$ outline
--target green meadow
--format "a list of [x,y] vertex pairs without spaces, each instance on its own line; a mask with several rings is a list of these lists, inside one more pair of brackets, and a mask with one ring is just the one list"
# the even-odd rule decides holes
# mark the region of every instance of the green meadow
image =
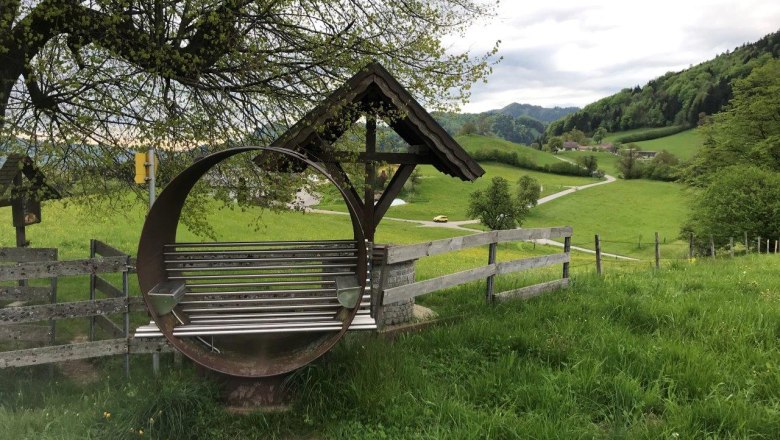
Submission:
[[110,359],[93,363],[105,376],[102,381],[84,385],[58,373],[53,382],[38,379],[45,368],[0,371],[0,424],[5,438],[24,439],[346,439],[466,439],[579,438],[612,439],[744,438],[771,439],[780,437],[780,307],[780,283],[777,257],[753,255],[734,259],[671,263],[659,271],[645,270],[612,272],[601,278],[585,273],[574,276],[572,288],[533,299],[488,306],[481,299],[482,282],[431,294],[425,302],[453,321],[392,340],[365,334],[351,334],[322,359],[296,372],[287,383],[294,397],[290,411],[283,413],[236,415],[221,409],[215,388],[187,366],[172,370],[169,358],[163,358],[163,375],[158,379],[147,377],[148,359],[133,358],[135,375],[127,382],[118,373],[119,361]]
[[[399,196],[409,204],[391,207],[386,216],[406,219],[429,220],[438,215],[447,215],[451,221],[468,220],[466,213],[470,195],[475,190],[487,188],[492,178],[498,176],[503,177],[513,184],[523,175],[528,175],[538,180],[542,186],[542,196],[562,191],[572,186],[578,186],[598,182],[595,178],[564,176],[521,169],[504,164],[492,163],[480,163],[487,173],[474,182],[466,182],[441,173],[432,166],[427,165],[417,167],[420,171],[420,183],[412,192],[404,192]],[[323,191],[324,197],[318,208],[346,212],[341,198],[327,188]]]
[[666,150],[673,154],[681,160],[686,160],[691,159],[696,152],[703,146],[703,138],[700,132],[695,129],[690,129],[677,134],[665,137],[636,143],[642,150],[655,151],[659,151]]
[[[148,357],[134,356],[130,381],[121,376],[121,359],[99,359],[88,362],[101,380],[93,383],[58,367],[49,381],[47,367],[0,370],[0,427],[7,438],[32,439],[198,439],[416,439],[535,438],[780,438],[780,308],[780,280],[773,276],[780,263],[774,256],[744,256],[731,259],[684,260],[688,245],[677,237],[687,213],[686,190],[679,184],[642,180],[620,181],[580,191],[532,209],[524,227],[574,226],[573,244],[592,249],[594,233],[602,235],[602,251],[632,256],[643,261],[625,262],[604,258],[605,277],[596,277],[592,254],[572,252],[571,288],[529,300],[485,305],[485,282],[476,282],[417,298],[419,303],[436,311],[446,323],[392,340],[369,334],[350,334],[322,359],[296,372],[287,383],[293,397],[291,409],[285,413],[240,415],[228,413],[220,406],[217,390],[191,367],[173,368],[171,358],[163,357],[163,376],[151,378]],[[502,176],[513,182],[526,173],[544,184],[543,196],[597,180],[531,172],[500,164],[485,163],[486,176],[473,183],[462,182],[424,165],[416,191],[403,195],[409,204],[391,208],[377,230],[377,243],[414,243],[462,235],[470,231],[420,226],[390,218],[429,219],[441,213],[463,221],[470,192],[487,186],[491,177]],[[146,209],[143,202],[127,199],[119,211],[56,201],[43,205],[43,223],[27,228],[34,247],[59,247],[61,259],[86,258],[90,238],[100,239],[134,255]],[[350,238],[351,228],[348,215],[265,211],[210,202],[205,216],[217,240],[316,239]],[[486,264],[486,246],[420,259],[417,264],[418,281]],[[498,292],[561,277],[560,265],[495,278]],[[498,246],[498,262],[561,252],[559,247],[512,242]],[[60,281],[61,300],[86,300],[86,279],[77,277]],[[58,327],[59,342],[85,337],[86,320],[68,320]],[[661,233],[662,270],[651,270],[653,233]],[[13,230],[9,224],[0,229],[0,246],[13,246]],[[211,241],[180,226],[179,241]],[[339,202],[326,194],[324,208],[344,211]],[[142,312],[132,318],[135,326],[149,321]],[[0,215],[10,219],[9,208],[2,208]],[[134,278],[131,291],[139,294]]]
[[455,138],[458,142],[467,152],[471,153],[481,150],[498,150],[504,152],[512,152],[516,153],[520,156],[525,156],[538,165],[552,165],[560,162],[550,153],[519,144],[518,144],[498,138],[473,134],[475,135],[460,135]]
[[597,159],[598,169],[602,170],[607,174],[616,177],[620,174],[617,164],[620,156],[607,152],[599,151],[563,151],[558,153],[558,156],[566,158],[576,162],[578,158],[586,156],[595,156]]
[[664,257],[675,258],[687,253],[687,243],[678,239],[681,227],[688,214],[686,188],[680,184],[645,180],[618,180],[616,182],[587,189],[533,208],[523,226],[536,227],[554,222],[572,226],[574,230],[573,244],[594,249],[594,235],[598,233],[603,241],[602,251],[641,258],[650,258],[654,251],[652,244],[655,232],[660,234]]

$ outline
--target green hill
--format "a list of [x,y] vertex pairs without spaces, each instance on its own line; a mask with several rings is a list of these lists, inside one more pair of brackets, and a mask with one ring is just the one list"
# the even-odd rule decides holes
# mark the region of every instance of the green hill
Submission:
[[720,55],[713,59],[679,72],[671,72],[650,81],[643,87],[626,88],[618,93],[591,104],[581,110],[549,125],[546,134],[559,135],[575,128],[590,133],[600,126],[611,132],[646,127],[656,127],[678,125],[694,126],[698,122],[700,113],[711,114],[719,112],[732,97],[733,80],[744,78],[755,68],[761,66],[771,59],[780,57],[780,31],[769,35],[754,43],[747,44]]
[[700,132],[695,129],[690,129],[674,135],[636,143],[642,150],[651,151],[657,151],[666,150],[682,160],[687,160],[693,157],[696,152],[703,146],[703,138]]
[[545,123],[550,123],[581,109],[578,107],[563,107],[546,108],[539,106],[527,104],[512,103],[500,109],[488,111],[489,114],[504,114],[516,118],[523,116],[529,117]]
[[521,156],[525,156],[538,165],[551,165],[560,162],[555,156],[550,153],[525,146],[498,138],[474,134],[472,135],[462,135],[456,136],[456,140],[463,146],[466,151],[473,155],[476,151],[493,150],[498,150],[504,152],[514,152]]

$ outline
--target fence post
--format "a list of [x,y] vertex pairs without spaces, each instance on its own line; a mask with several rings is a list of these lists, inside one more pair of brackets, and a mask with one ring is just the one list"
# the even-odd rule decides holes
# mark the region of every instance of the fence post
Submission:
[[602,274],[602,262],[601,255],[600,238],[599,234],[595,234],[595,243],[596,261],[596,265],[597,275],[601,276]]
[[689,239],[689,259],[693,259],[694,257],[694,239],[695,235],[692,233],[691,232]]
[[749,252],[749,246],[748,233],[744,231],[745,252],[747,255]]
[[714,258],[716,255],[715,248],[714,239],[712,235],[710,235],[710,248],[711,256]]
[[[494,279],[495,275],[490,275],[487,279],[486,302],[489,304],[493,303],[494,299]],[[489,244],[489,248],[488,265],[494,265],[496,261],[496,257],[497,243],[493,242]]]
[[[564,252],[568,254],[570,254],[571,246],[571,237],[569,236],[570,237],[565,237],[564,242]],[[563,264],[563,272],[562,276],[564,280],[569,278],[569,268],[570,264],[571,263],[567,262]]]
[[760,246],[761,244],[761,236],[757,237],[757,253],[760,254],[761,250]]
[[770,250],[770,241],[768,238],[766,241],[766,254],[769,254]]
[[[93,273],[90,273],[89,278],[89,300],[93,302],[96,298],[96,279],[97,275]],[[89,341],[95,341],[95,333],[96,317],[92,315],[89,319]],[[90,249],[89,254],[90,259],[94,259],[96,256],[96,248],[95,239],[90,239],[89,248]]]
[[729,241],[729,245],[730,257],[734,258],[734,241],[733,237],[730,237]]
[[660,245],[659,236],[658,232],[655,232],[655,265],[656,269],[660,269]]
[[127,350],[124,361],[124,367],[126,378],[129,378],[130,372],[130,315],[129,317],[130,309],[130,304],[129,275],[129,269],[131,257],[128,255],[126,258],[126,262],[124,270],[122,273],[122,289],[126,302],[124,317],[124,334],[127,346]]
[[[58,279],[56,276],[50,278],[50,304],[57,304],[57,297]],[[49,323],[50,331],[49,329],[50,344],[55,346],[56,340],[56,320],[50,320]],[[58,261],[58,251],[56,248],[54,251],[54,261]]]

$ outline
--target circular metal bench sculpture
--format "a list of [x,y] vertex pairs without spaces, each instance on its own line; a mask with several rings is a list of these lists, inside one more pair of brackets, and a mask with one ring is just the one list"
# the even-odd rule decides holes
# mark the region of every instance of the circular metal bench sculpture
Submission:
[[[303,366],[325,353],[349,330],[368,330],[382,324],[381,287],[369,293],[373,247],[377,227],[417,165],[430,165],[449,176],[472,182],[485,172],[392,75],[376,62],[364,67],[267,147],[251,147],[221,151],[198,161],[174,179],[157,198],[144,226],[138,253],[138,274],[141,289],[153,319],[158,323],[137,329],[135,337],[166,337],[177,349],[199,364],[232,377],[259,378],[248,381],[263,393],[266,404],[278,398],[275,388],[284,374]],[[347,206],[353,224],[352,240],[248,243],[176,243],[176,231],[184,201],[196,182],[212,167],[234,155],[252,151],[260,153],[253,161],[262,168],[270,166],[275,171],[296,171],[310,166],[337,186]],[[362,116],[365,122],[365,150],[340,152],[335,144]],[[380,119],[404,141],[398,148],[377,148],[377,123]],[[364,182],[356,186],[343,167],[345,162],[364,167]],[[377,165],[395,165],[385,186],[377,183]],[[262,160],[267,153],[285,156],[291,166]],[[382,267],[383,280],[391,269]]]
[[[325,353],[349,330],[377,328],[370,309],[371,300],[365,286],[370,285],[370,255],[359,213],[344,190],[324,168],[306,156],[283,148],[265,147],[246,147],[222,151],[203,158],[174,178],[159,195],[144,224],[138,251],[138,279],[148,310],[162,333],[174,347],[200,365],[225,374],[242,377],[264,377],[280,375],[302,367]],[[284,155],[290,160],[299,161],[322,174],[340,191],[352,219],[354,235],[352,240],[279,242],[176,243],[176,232],[185,199],[202,176],[219,163],[235,155],[248,152],[269,152]]]

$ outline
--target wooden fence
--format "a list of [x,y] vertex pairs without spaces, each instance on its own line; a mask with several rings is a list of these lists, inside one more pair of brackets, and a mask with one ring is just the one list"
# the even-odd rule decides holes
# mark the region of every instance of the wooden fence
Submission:
[[[90,342],[64,344],[0,352],[0,368],[17,367],[123,354],[125,358],[125,369],[129,372],[128,355],[135,353],[155,353],[171,350],[165,342],[147,340],[139,341],[130,338],[129,312],[146,310],[140,297],[129,297],[128,274],[130,267],[130,256],[99,241],[93,240],[90,247],[91,258],[71,261],[56,261],[56,249],[0,248],[0,262],[13,263],[0,266],[0,282],[15,282],[46,278],[51,280],[51,287],[6,286],[0,287],[0,300],[12,300],[16,302],[0,309],[0,328],[17,326],[42,321],[51,322],[50,343],[55,341],[54,324],[56,320],[76,318],[90,318]],[[89,300],[73,302],[56,303],[56,281],[58,277],[90,275]],[[122,288],[116,288],[99,275],[106,273],[120,273],[122,277]],[[30,301],[43,298],[49,294],[50,304],[22,305],[15,301]],[[105,330],[112,339],[96,340],[96,327]],[[120,327],[108,315],[123,314],[125,320]],[[96,299],[97,292],[104,294],[108,298]]]
[[[487,265],[472,269],[398,287],[386,288],[387,278],[383,276],[381,283],[382,305],[391,304],[443,289],[482,279],[487,279],[486,300],[490,302],[514,298],[529,298],[548,291],[569,286],[569,268],[572,227],[556,227],[553,228],[500,230],[412,245],[396,246],[388,246],[384,256],[384,265],[393,264],[484,245],[489,245]],[[564,237],[564,249],[563,253],[496,263],[497,243]],[[562,278],[552,281],[494,294],[494,277],[498,275],[512,273],[534,268],[549,266],[562,263]]]

